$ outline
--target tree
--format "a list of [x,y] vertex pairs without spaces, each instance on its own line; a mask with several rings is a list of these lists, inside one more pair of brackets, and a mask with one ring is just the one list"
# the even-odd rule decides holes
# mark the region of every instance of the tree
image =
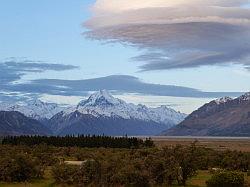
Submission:
[[195,175],[196,175],[197,169],[197,156],[196,147],[194,143],[192,146],[186,148],[179,146],[175,147],[173,151],[174,155],[178,162],[181,174],[180,180],[178,180],[178,183],[180,183],[185,186],[187,180]]
[[154,147],[154,143],[150,137],[149,139],[147,138],[144,142],[144,146],[147,147]]

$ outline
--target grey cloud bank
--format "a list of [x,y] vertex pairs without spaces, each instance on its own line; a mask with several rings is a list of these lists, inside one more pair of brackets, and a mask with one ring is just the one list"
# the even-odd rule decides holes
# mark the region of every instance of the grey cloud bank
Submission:
[[250,2],[249,0],[232,0],[228,1],[210,0],[189,0],[191,1],[178,0],[174,2],[169,0],[144,1],[120,0],[122,1],[108,0],[98,0],[93,8],[94,15],[83,25],[89,29],[85,34],[85,36],[93,39],[124,43],[129,44],[147,52],[142,55],[132,58],[135,60],[141,62],[140,70],[145,71],[197,67],[207,65],[241,64],[249,70],[250,64],[250,9],[242,7]]
[[45,94],[57,95],[70,96],[83,96],[87,95],[89,91],[97,91],[103,89],[111,90],[115,93],[137,93],[147,95],[168,96],[185,97],[206,98],[210,98],[221,97],[226,95],[233,96],[237,96],[241,94],[237,92],[205,92],[191,88],[169,85],[152,84],[143,82],[135,77],[123,75],[115,75],[111,76],[97,78],[82,80],[70,80],[48,79],[42,79],[34,80],[28,83],[24,84],[20,84],[10,85],[5,88],[13,92],[25,92],[31,94],[38,94],[36,95]]

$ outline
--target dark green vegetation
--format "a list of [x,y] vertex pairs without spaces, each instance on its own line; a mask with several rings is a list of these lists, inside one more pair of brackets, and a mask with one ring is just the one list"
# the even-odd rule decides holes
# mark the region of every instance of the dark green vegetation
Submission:
[[[221,171],[232,171],[237,172],[237,175],[241,176],[241,173],[249,171],[250,161],[250,153],[246,153],[234,151],[217,151],[196,146],[195,143],[190,146],[178,146],[159,148],[155,147],[149,148],[136,148],[131,149],[117,148],[91,148],[69,147],[61,147],[49,146],[44,143],[43,144],[30,146],[26,145],[0,145],[0,180],[6,184],[10,182],[15,182],[43,180],[49,176],[50,184],[56,185],[65,184],[75,186],[106,186],[124,186],[128,185],[137,186],[181,186],[189,184],[190,179],[194,179],[198,171],[206,171],[212,168],[221,168]],[[80,165],[70,165],[65,163],[64,160],[83,161]],[[207,182],[211,186],[215,183],[218,178],[218,174],[216,172],[213,177]],[[224,175],[225,184],[231,181],[230,174]],[[242,177],[236,177],[237,181],[242,184]]]
[[[235,151],[220,151],[199,147],[194,143],[190,146],[176,146],[159,148],[155,147],[145,148],[145,141],[137,148],[131,145],[130,149],[124,148],[106,148],[102,147],[97,144],[99,148],[83,148],[74,146],[68,147],[60,147],[63,145],[54,146],[48,145],[44,142],[36,145],[26,145],[21,141],[16,145],[8,145],[5,138],[3,141],[4,145],[0,145],[0,181],[3,186],[7,185],[11,182],[24,182],[47,181],[46,185],[54,185],[56,186],[61,184],[75,186],[125,186],[129,185],[136,186],[177,186],[190,185],[191,181],[194,186],[202,186],[198,181],[208,181],[207,184],[211,186],[217,185],[218,176],[223,179],[225,185],[229,184],[231,174],[224,171],[232,171],[237,172],[236,177],[232,181],[236,180],[242,183],[241,173],[245,173],[249,172],[250,162],[250,153],[246,153]],[[63,161],[84,161],[79,165],[69,165]],[[211,174],[207,172],[209,170],[216,170],[213,177],[210,179]],[[43,137],[29,137],[25,136],[26,140]],[[122,140],[132,140],[126,137]],[[103,141],[106,137],[99,137]],[[21,137],[15,139],[20,141]],[[200,174],[205,172],[204,176]],[[151,141],[146,142],[151,143]]]
[[108,148],[134,148],[153,147],[154,145],[153,141],[150,140],[152,139],[146,139],[144,142],[142,139],[125,137],[121,137],[99,136],[87,136],[82,135],[78,136],[63,136],[65,137],[59,136],[8,136],[3,138],[2,140],[2,144],[13,145],[23,145],[32,146],[41,144],[45,144],[50,146],[61,147],[80,147],[97,148],[101,147]]
[[210,187],[243,187],[244,185],[244,174],[236,172],[222,171],[224,172],[219,172],[213,175],[207,182],[207,186]]

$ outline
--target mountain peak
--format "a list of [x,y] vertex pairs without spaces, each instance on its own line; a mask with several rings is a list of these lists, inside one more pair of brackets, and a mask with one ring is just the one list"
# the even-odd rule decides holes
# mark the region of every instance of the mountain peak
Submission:
[[215,99],[216,104],[222,104],[227,102],[233,100],[232,98],[228,97],[224,97],[220,98],[216,100]]
[[45,103],[39,99],[34,99],[36,100],[31,100],[26,104],[36,106],[41,106],[45,105]]
[[250,101],[250,92],[249,92],[247,93],[246,93],[238,98],[239,100],[244,101]]
[[82,107],[89,106],[111,106],[118,105],[122,103],[122,101],[118,99],[113,97],[107,90],[101,90],[91,95],[90,96],[87,100],[82,101],[77,105]]

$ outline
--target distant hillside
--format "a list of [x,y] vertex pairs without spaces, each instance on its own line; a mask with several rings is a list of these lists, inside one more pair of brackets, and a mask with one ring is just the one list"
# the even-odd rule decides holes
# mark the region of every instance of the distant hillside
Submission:
[[210,103],[206,104],[191,114],[182,122],[178,125],[162,133],[163,135],[176,136],[243,136],[250,137],[250,93],[247,93],[235,99],[227,97],[212,101]]
[[51,134],[51,131],[38,121],[27,117],[20,113],[21,112],[11,111],[0,111],[0,135],[4,136],[5,135],[46,135]]

